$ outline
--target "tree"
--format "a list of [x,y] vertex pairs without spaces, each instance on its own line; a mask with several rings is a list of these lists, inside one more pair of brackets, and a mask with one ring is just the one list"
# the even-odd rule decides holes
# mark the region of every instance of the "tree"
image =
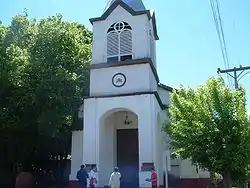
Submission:
[[170,123],[167,123],[165,127],[167,132],[172,139],[172,145],[178,155],[184,159],[190,159],[194,164],[198,164],[202,168],[209,170],[210,172],[219,173],[223,176],[224,187],[231,187],[232,183],[239,173],[246,175],[248,171],[250,162],[250,123],[247,116],[245,90],[242,88],[233,91],[228,88],[222,79],[211,78],[207,82],[205,86],[201,86],[196,89],[184,88],[174,91],[171,97],[172,101],[168,113],[170,117]]
[[0,135],[0,157],[5,164],[21,163],[32,163],[39,157],[44,156],[48,158],[52,155],[59,155],[67,156],[70,151],[70,134],[75,122],[77,122],[78,109],[82,103],[85,96],[88,96],[89,86],[89,68],[91,57],[91,53],[92,33],[83,25],[64,21],[61,15],[54,16],[39,20],[33,20],[29,19],[27,13],[17,15],[13,18],[10,27],[0,25]]

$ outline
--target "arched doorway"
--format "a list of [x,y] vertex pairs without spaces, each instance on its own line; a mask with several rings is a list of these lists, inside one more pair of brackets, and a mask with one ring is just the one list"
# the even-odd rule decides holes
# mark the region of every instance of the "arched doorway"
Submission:
[[100,121],[100,131],[99,133],[100,137],[99,164],[100,172],[99,177],[100,185],[107,185],[109,178],[110,174],[115,166],[118,166],[122,175],[121,188],[126,187],[138,187],[139,181],[139,150],[138,127],[138,117],[135,113],[128,110],[122,109],[124,110],[117,110],[104,116]]

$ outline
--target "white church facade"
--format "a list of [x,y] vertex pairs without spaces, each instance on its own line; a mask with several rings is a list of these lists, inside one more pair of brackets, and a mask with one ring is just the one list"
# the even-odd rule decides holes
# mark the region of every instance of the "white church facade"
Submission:
[[159,38],[157,32],[155,13],[146,9],[141,0],[111,0],[102,16],[90,20],[93,26],[93,36],[92,59],[90,74],[90,96],[84,100],[84,104],[80,115],[83,119],[83,131],[74,131],[72,138],[72,151],[70,180],[71,180],[70,188],[75,187],[76,178],[76,174],[81,164],[85,164],[88,166],[96,166],[98,170],[98,187],[107,187],[110,174],[115,166],[118,166],[123,176],[123,184],[130,188],[137,187],[145,188],[150,187],[150,183],[144,180],[150,177],[150,170],[153,166],[158,174],[158,179],[159,185],[168,187],[168,181],[169,174],[176,176],[180,179],[207,179],[209,174],[196,168],[187,160],[183,161],[171,159],[170,152],[170,147],[167,135],[162,131],[163,123],[168,120],[166,114],[166,109],[170,104],[170,95],[172,88],[161,84],[157,73],[156,50],[156,42]]

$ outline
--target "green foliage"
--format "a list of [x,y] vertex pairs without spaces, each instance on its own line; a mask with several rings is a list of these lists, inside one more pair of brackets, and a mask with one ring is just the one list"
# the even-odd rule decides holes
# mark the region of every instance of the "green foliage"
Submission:
[[243,88],[233,91],[228,88],[222,79],[217,79],[213,78],[208,80],[205,86],[201,86],[196,89],[187,88],[189,89],[182,88],[178,91],[174,91],[171,97],[172,101],[169,112],[171,123],[166,125],[166,131],[172,139],[172,145],[176,152],[180,157],[185,159],[190,158],[192,162],[209,171],[219,173],[223,175],[228,171],[232,176],[240,173],[244,174],[248,171],[248,167],[250,163],[250,123],[247,116],[245,92]]
[[91,56],[91,32],[87,30],[84,26],[77,23],[64,22],[61,15],[51,17],[37,21],[28,19],[27,14],[21,14],[14,17],[10,27],[0,26],[0,41],[1,45],[0,50],[0,65],[1,69],[0,79],[1,83],[0,88],[0,96],[1,100],[0,107],[2,120],[1,127],[26,126],[37,126],[41,132],[56,133],[56,128],[72,124],[73,116],[81,103],[84,96],[88,95],[89,73],[88,69]]
[[[29,159],[34,153],[51,152],[69,152],[70,148],[70,133],[75,122],[77,122],[77,115],[78,109],[82,103],[84,96],[88,96],[89,86],[89,68],[91,57],[91,53],[92,33],[82,25],[77,23],[72,23],[64,21],[61,15],[54,16],[39,20],[30,20],[25,12],[14,17],[9,27],[0,25],[0,134],[3,135],[0,139],[0,156],[13,162],[22,162]],[[55,138],[66,144],[58,145],[55,141],[51,141]],[[48,145],[44,144],[47,141],[51,143]],[[7,144],[9,146],[6,151]]]

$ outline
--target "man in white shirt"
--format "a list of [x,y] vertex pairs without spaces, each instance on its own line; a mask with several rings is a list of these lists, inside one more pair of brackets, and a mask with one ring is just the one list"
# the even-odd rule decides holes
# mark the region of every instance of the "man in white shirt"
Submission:
[[118,167],[115,167],[113,172],[110,177],[109,182],[109,186],[112,188],[120,188],[120,184],[121,174],[120,175]]

